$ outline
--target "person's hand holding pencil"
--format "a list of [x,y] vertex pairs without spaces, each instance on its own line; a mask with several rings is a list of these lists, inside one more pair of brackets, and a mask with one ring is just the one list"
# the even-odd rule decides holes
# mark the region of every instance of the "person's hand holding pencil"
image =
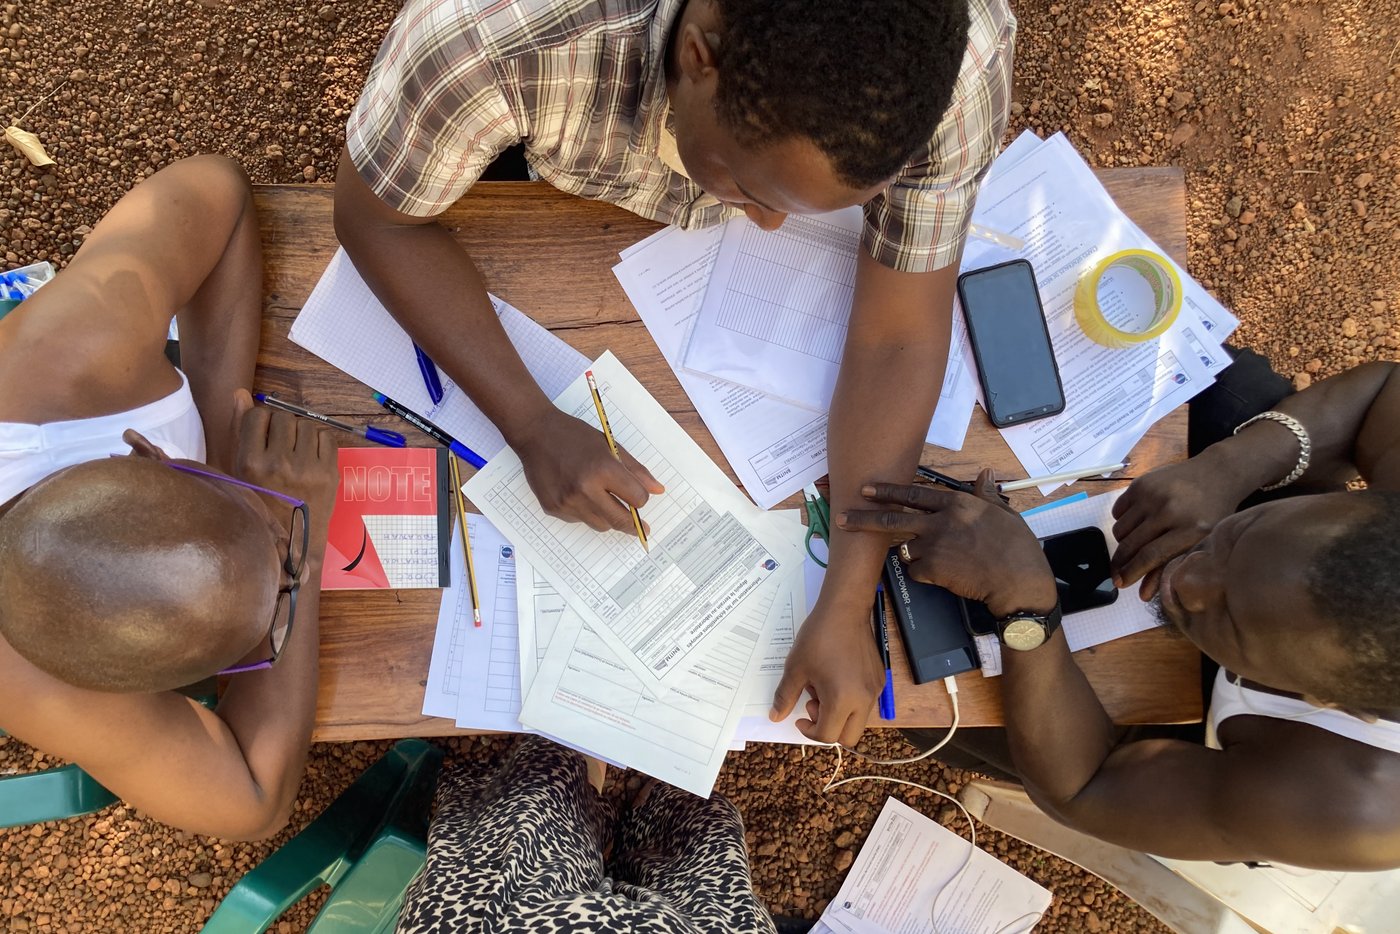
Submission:
[[[599,390],[591,369],[585,376],[607,444],[613,455],[620,462],[621,456],[610,426]],[[639,541],[644,549],[649,551],[647,528],[641,520],[637,507],[628,502],[627,506]]]

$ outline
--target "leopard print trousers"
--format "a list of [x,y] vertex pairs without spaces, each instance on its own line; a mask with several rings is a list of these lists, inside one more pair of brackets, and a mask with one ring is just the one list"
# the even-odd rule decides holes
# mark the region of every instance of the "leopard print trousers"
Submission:
[[[493,775],[473,776],[458,772],[445,777],[439,788],[425,867],[408,890],[397,934],[512,934],[516,932],[749,934],[774,934],[773,920],[752,889],[741,818],[733,805],[717,794],[706,800],[658,782],[644,803],[620,816],[588,785],[584,757],[538,736],[524,737],[503,766]],[[603,856],[611,843],[611,859]]]

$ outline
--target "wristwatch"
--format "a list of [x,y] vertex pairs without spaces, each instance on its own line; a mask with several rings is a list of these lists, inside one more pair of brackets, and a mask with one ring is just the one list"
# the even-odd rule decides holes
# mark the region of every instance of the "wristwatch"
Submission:
[[1060,626],[1062,615],[1058,598],[1053,608],[1049,613],[1043,614],[1031,611],[1016,611],[996,621],[997,632],[1001,642],[1006,647],[1020,651],[1030,651],[1044,644]]

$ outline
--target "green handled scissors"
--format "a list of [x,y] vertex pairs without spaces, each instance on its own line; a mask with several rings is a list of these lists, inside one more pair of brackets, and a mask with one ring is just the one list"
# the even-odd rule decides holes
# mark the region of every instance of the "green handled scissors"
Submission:
[[810,546],[814,535],[829,544],[830,538],[830,507],[828,501],[823,497],[814,484],[808,484],[803,491],[804,502],[807,520],[807,529],[805,537],[805,544],[808,555],[821,567],[827,567],[827,562],[815,554]]

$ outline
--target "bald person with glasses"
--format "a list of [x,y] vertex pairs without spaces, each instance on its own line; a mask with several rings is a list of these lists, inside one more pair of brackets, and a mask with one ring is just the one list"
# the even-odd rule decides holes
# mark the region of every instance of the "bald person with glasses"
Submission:
[[[234,839],[268,838],[288,822],[304,767],[315,710],[320,576],[336,476],[336,440],[318,423],[253,404],[250,392],[260,331],[262,269],[258,229],[247,178],[236,163],[203,155],[168,166],[127,194],[96,227],[65,271],[0,320],[0,730],[81,767],[120,797],[152,817],[186,830]],[[217,707],[210,711],[177,691],[216,674],[230,675]],[[170,365],[163,352],[170,317],[179,318],[183,370]]]

